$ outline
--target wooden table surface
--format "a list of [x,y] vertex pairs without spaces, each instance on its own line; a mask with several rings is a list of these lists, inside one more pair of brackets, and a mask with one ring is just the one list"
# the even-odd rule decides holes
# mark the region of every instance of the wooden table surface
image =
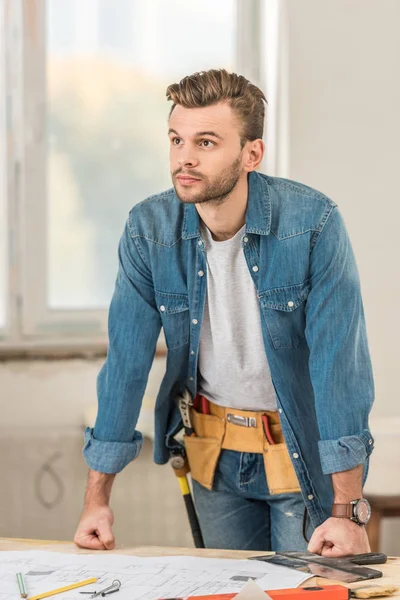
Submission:
[[[143,557],[162,556],[194,556],[212,558],[230,558],[243,559],[263,553],[239,551],[167,547],[119,547],[112,551],[96,551],[96,553],[109,554],[116,554],[131,555]],[[18,550],[20,551],[33,550],[54,551],[63,553],[86,554],[91,554],[91,551],[79,549],[71,542],[67,542],[44,540],[12,539],[8,538],[0,538],[0,551]],[[393,585],[400,588],[400,557],[390,557],[385,565],[373,566],[383,572],[382,578],[365,582],[365,585],[371,584],[378,585]],[[319,578],[314,578],[309,580],[303,584],[307,586],[314,585],[329,585],[342,582]],[[364,582],[351,584],[347,587],[360,587]],[[400,598],[400,591],[398,591],[392,598]]]

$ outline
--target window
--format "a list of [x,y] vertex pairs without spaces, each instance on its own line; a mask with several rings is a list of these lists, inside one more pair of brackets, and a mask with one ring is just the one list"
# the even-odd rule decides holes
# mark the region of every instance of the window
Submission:
[[168,110],[165,93],[168,84],[191,72],[217,65],[233,69],[235,49],[235,8],[233,0],[202,0],[202,8],[195,20],[186,0],[149,0],[137,2],[122,0],[70,1],[48,0],[47,27],[47,184],[49,208],[48,217],[48,304],[53,309],[95,309],[107,307],[112,293],[116,271],[116,248],[128,212],[134,203],[171,186],[168,168],[166,125]]
[[[7,322],[7,262],[7,241],[8,237],[7,232],[6,177],[6,151],[0,152],[0,336],[5,329]],[[4,29],[3,14],[0,9],[0,141],[1,147],[5,148],[6,133],[5,102],[5,96],[1,91],[5,89],[5,52],[4,37],[3,33]]]
[[[0,166],[0,332],[5,328],[7,319],[7,280],[6,276],[7,268],[7,229],[6,225],[7,221],[5,196],[5,175],[4,162]],[[4,127],[0,127],[0,134],[3,138]]]
[[[11,186],[19,195],[21,209],[18,224],[20,255],[19,273],[20,333],[27,342],[83,344],[106,341],[107,308],[112,294],[117,267],[117,246],[129,209],[147,196],[171,186],[168,164],[167,120],[169,105],[165,97],[166,86],[192,72],[217,67],[239,70],[250,77],[257,71],[259,53],[255,53],[259,23],[259,0],[201,0],[190,2],[183,0],[53,0],[12,3],[7,27],[15,26],[20,35],[13,43],[20,44],[21,66],[14,65],[14,75],[18,82],[13,91],[14,105],[22,109],[17,126],[22,155],[12,157],[13,162],[21,169],[21,186]],[[18,53],[10,41],[6,60],[11,64],[18,62]],[[6,277],[0,278],[0,324],[5,305],[3,289]],[[2,218],[6,207],[0,189],[0,208]]]
[[3,171],[0,175],[0,331],[5,328],[7,319],[7,287],[6,289],[7,281],[6,275],[7,265],[7,230],[6,223],[7,221],[5,197],[5,185],[3,165],[0,165],[0,170]]

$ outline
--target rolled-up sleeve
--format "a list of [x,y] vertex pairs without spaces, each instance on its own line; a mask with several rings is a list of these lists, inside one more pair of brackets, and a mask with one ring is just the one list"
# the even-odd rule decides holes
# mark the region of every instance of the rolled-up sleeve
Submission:
[[324,227],[317,237],[311,253],[310,291],[306,308],[306,336],[310,351],[309,366],[315,397],[316,412],[320,434],[319,450],[322,469],[325,474],[348,470],[365,463],[373,448],[373,440],[368,425],[368,419],[374,396],[374,386],[358,272],[350,241],[339,210],[333,207]]
[[85,443],[83,452],[87,463],[90,468],[97,471],[110,474],[119,472],[130,462],[137,457],[140,452],[143,443],[143,439],[140,432],[135,432],[133,441],[127,442],[98,441],[94,436],[94,429],[88,427],[85,431]]
[[319,447],[322,469],[325,474],[329,474],[352,469],[360,464],[363,464],[370,455],[373,449],[373,439],[369,430],[365,429],[359,435],[347,436],[334,440],[320,440]]
[[138,455],[142,446],[142,435],[135,429],[139,415],[150,369],[154,358],[158,336],[161,328],[161,321],[155,300],[151,273],[144,250],[140,246],[141,240],[132,234],[132,224],[133,214],[131,214],[119,245],[119,266],[114,293],[110,307],[108,324],[109,336],[109,346],[106,360],[99,374],[97,382],[98,412],[94,429],[88,428],[85,433],[84,458],[91,469],[105,473],[117,473]]

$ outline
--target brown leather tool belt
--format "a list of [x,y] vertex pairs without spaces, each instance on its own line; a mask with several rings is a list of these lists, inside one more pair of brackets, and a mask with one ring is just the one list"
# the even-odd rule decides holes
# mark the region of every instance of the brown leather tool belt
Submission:
[[241,410],[219,406],[198,395],[192,405],[188,407],[189,416],[193,434],[184,436],[186,450],[191,471],[192,478],[207,488],[211,491],[218,459],[222,449],[244,452],[263,454],[264,464],[268,487],[271,494],[277,494],[299,492],[300,488],[283,436],[278,411],[268,411],[264,412]]

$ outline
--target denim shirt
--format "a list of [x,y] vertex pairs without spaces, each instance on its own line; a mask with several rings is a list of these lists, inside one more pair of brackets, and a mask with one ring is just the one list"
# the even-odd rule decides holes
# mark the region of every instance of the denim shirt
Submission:
[[[312,524],[314,528],[330,516],[333,497],[331,474],[364,464],[364,481],[368,470],[368,458],[373,448],[373,439],[368,428],[368,416],[373,400],[373,381],[358,273],[351,245],[340,213],[335,203],[319,192],[302,184],[253,172],[248,177],[249,188],[245,231],[242,241],[244,255],[258,295],[264,345],[276,394],[283,432]],[[207,267],[205,247],[200,231],[198,214],[193,204],[182,204],[172,189],[137,204],[130,213],[119,247],[119,269],[109,313],[109,348],[107,358],[98,378],[98,415],[94,429],[86,429],[84,455],[89,468],[106,473],[117,473],[139,454],[143,438],[136,426],[161,327],[164,331],[168,351],[166,371],[156,400],[154,458],[157,464],[165,464],[176,443],[173,436],[181,429],[181,419],[174,398],[187,387],[195,396],[197,381],[199,340],[207,288]]]

